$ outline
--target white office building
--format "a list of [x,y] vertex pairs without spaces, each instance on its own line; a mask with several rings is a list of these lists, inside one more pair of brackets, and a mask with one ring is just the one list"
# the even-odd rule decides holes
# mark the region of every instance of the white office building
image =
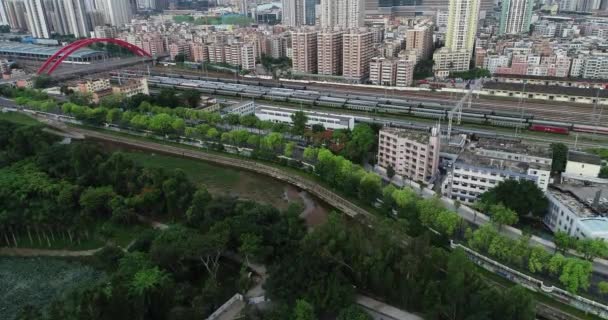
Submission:
[[541,191],[546,191],[550,182],[551,156],[534,147],[516,143],[491,139],[482,139],[476,143],[468,146],[466,150],[459,155],[448,172],[442,184],[442,194],[454,200],[458,200],[464,203],[474,203],[481,195],[501,182],[508,179],[533,181]]
[[561,231],[579,239],[590,238],[596,238],[608,240],[608,218],[604,217],[608,214],[608,187],[604,186],[577,185],[569,184],[567,185],[556,185],[549,189],[546,194],[549,201],[549,209],[547,214],[543,220],[546,226],[554,232]]
[[[306,115],[308,119],[307,125],[310,126],[317,124],[323,125],[327,129],[353,129],[355,124],[354,117],[334,114],[302,110]],[[261,121],[270,121],[276,123],[292,124],[291,116],[301,110],[285,108],[268,106],[255,106],[255,114]]]
[[601,158],[597,155],[581,152],[573,151],[569,151],[568,155],[568,159],[566,167],[565,174],[572,177],[587,178],[598,178],[601,168]]

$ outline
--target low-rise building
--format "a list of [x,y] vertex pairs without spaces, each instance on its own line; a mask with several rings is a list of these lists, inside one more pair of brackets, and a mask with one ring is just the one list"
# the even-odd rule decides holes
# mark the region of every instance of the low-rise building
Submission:
[[551,157],[546,152],[517,142],[482,139],[476,143],[472,143],[461,153],[448,171],[442,185],[442,194],[454,200],[458,200],[464,203],[474,203],[481,195],[501,182],[508,179],[533,181],[542,191],[546,191],[550,181]]
[[[308,126],[317,125],[322,125],[327,129],[353,129],[355,124],[354,117],[335,114],[326,113],[303,110],[303,111],[308,119],[307,124]],[[278,123],[292,124],[291,116],[301,110],[285,108],[268,106],[255,106],[255,114],[261,121],[269,121]]]
[[254,101],[244,101],[237,104],[230,106],[227,107],[222,110],[222,115],[233,114],[239,115],[240,116],[251,115],[255,114],[256,109],[256,105]]
[[546,194],[549,201],[549,207],[548,212],[543,221],[548,228],[554,232],[561,231],[579,239],[588,238],[596,238],[608,240],[608,218],[604,217],[608,214],[608,200],[606,196],[608,193],[608,187],[599,185],[570,184],[554,185],[548,190]]
[[433,59],[435,63],[433,68],[435,75],[440,78],[445,78],[449,76],[450,72],[456,72],[465,71],[469,70],[471,54],[471,52],[464,50],[450,50],[444,47],[434,52]]
[[117,94],[121,94],[127,97],[130,97],[139,94],[149,95],[149,89],[147,80],[144,76],[144,78],[135,79],[131,79],[119,85],[112,88],[113,93]]
[[582,152],[574,151],[569,151],[568,155],[568,159],[565,172],[568,175],[573,176],[594,178],[598,178],[601,168],[601,158],[596,155]]
[[380,129],[379,137],[378,158],[378,165],[384,169],[393,168],[396,174],[411,180],[419,182],[428,182],[436,175],[439,169],[440,139],[438,128],[433,128],[431,132],[424,132],[390,128]]
[[78,85],[78,90],[82,93],[91,93],[103,90],[111,89],[111,87],[110,80],[106,78],[107,79],[101,79],[89,80],[82,82],[81,81]]

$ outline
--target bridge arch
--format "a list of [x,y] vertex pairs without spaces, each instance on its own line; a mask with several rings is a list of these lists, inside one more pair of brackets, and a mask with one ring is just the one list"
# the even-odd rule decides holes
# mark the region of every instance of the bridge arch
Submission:
[[[151,57],[150,54],[139,47],[119,39],[109,38],[92,38],[88,39],[84,39],[78,40],[68,45],[63,47],[45,61],[45,63],[38,69],[37,74],[42,74],[46,72],[49,75],[66,59],[77,50],[95,43],[101,42],[115,44],[127,49],[139,56]],[[49,71],[46,71],[47,67]]]

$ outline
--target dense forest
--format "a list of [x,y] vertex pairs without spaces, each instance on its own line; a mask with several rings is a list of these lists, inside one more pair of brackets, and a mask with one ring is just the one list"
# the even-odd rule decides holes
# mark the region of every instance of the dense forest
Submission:
[[[64,295],[45,308],[29,307],[21,312],[18,319],[203,319],[236,292],[245,293],[254,283],[247,262],[267,265],[268,277],[264,287],[273,307],[267,312],[248,310],[248,319],[368,319],[354,304],[355,294],[363,292],[408,310],[425,314],[428,319],[534,319],[534,304],[527,290],[517,286],[505,289],[488,285],[461,251],[448,252],[428,231],[424,231],[425,219],[437,219],[442,211],[429,202],[402,206],[399,223],[387,218],[370,229],[335,213],[326,224],[309,233],[299,216],[300,208],[293,206],[283,212],[269,206],[228,197],[212,196],[201,186],[192,184],[181,170],[169,171],[139,167],[119,152],[109,152],[97,145],[85,142],[62,144],[39,127],[0,122],[0,242],[10,245],[19,238],[45,242],[61,236],[75,242],[85,240],[99,225],[140,225],[139,216],[175,222],[166,230],[147,230],[127,250],[109,245],[88,262],[108,275],[103,281],[88,284]],[[406,202],[410,195],[391,190],[396,203]],[[239,255],[240,259],[227,259],[230,253]]]

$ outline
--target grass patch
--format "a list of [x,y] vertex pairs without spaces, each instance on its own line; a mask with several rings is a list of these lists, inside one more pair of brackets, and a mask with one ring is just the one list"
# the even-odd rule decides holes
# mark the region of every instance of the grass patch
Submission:
[[153,154],[145,152],[127,152],[126,155],[135,162],[144,167],[151,167],[169,169],[169,170],[178,168],[184,171],[194,183],[204,185],[210,183],[219,185],[230,186],[238,182],[239,178],[239,174],[233,169],[224,168],[207,163],[185,158],[181,158],[160,154]]
[[9,112],[0,112],[0,120],[8,121],[14,123],[22,125],[37,125],[41,124],[41,123],[33,118],[21,113],[11,111]]
[[[235,168],[227,167],[199,160],[162,154],[152,153],[145,151],[133,151],[124,152],[128,157],[143,167],[150,167],[161,168],[171,170],[178,168],[184,171],[191,180],[191,181],[200,186],[207,188],[212,194],[219,195],[226,194],[236,196],[240,198],[254,200],[258,202],[266,203],[281,209],[286,209],[289,203],[284,198],[285,189],[288,184],[263,175]],[[204,151],[201,149],[193,147],[192,149],[199,151]],[[220,155],[226,155],[222,153],[216,153]],[[157,140],[149,139],[153,141],[158,142]],[[181,147],[181,144],[175,144]]]

